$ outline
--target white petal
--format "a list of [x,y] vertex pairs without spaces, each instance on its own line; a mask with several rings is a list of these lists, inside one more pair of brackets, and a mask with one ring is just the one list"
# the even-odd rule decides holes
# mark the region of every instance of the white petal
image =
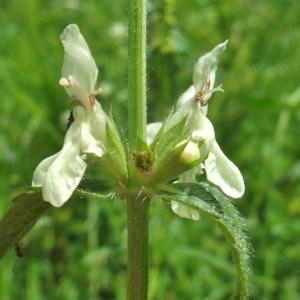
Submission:
[[[195,105],[196,105],[200,108],[204,115],[207,115],[208,107],[208,105],[202,106],[201,106],[197,103],[195,98],[196,94],[196,91],[194,86],[192,86],[188,88],[179,98],[176,105],[176,111],[183,108],[185,111],[189,111],[192,110]],[[206,96],[205,95],[204,100],[206,100],[206,97],[208,98],[210,97],[211,93],[210,93],[209,97]]]
[[188,88],[179,98],[176,105],[176,110],[180,109],[179,108],[187,103],[190,103],[194,101],[195,99],[195,88],[196,87],[192,86]]
[[83,153],[87,153],[97,155],[95,156],[101,157],[106,151],[104,145],[105,140],[105,136],[101,137],[102,138],[97,138],[97,135],[95,135],[96,128],[93,127],[93,123],[88,121],[84,122],[82,122],[81,129],[82,129],[81,146],[81,150]]
[[186,205],[180,203],[176,201],[171,201],[171,207],[174,213],[175,213],[180,217],[194,220],[195,221],[199,220],[200,219],[200,215],[198,211]]
[[59,152],[47,158],[40,162],[38,166],[36,168],[33,175],[32,184],[33,187],[41,187],[44,179],[48,170],[48,169],[50,166],[52,164],[59,154]]
[[[167,121],[166,125],[166,129],[169,129],[177,124],[183,120],[183,118],[187,117],[187,119],[190,119],[190,117],[193,113],[194,111],[199,110],[199,104],[195,101],[184,101],[186,102],[181,105],[178,105],[177,103],[176,109],[175,111]],[[190,91],[192,90],[190,89],[189,89]]]
[[71,196],[74,191],[80,182],[84,174],[87,165],[79,155],[79,149],[77,149],[71,143],[67,143],[59,153],[56,158],[49,167],[45,175],[42,185],[43,194],[44,200],[56,207],[62,206]]
[[182,183],[195,183],[196,181],[195,176],[203,173],[203,169],[204,167],[202,163],[200,163],[200,164],[193,168],[183,173],[179,176],[179,180],[175,182]]
[[[215,80],[215,73],[217,68],[217,64],[220,54],[226,49],[226,45],[228,41],[227,40],[224,42],[219,44],[209,52],[206,54],[200,57],[194,67],[193,78],[193,83],[195,87],[196,93],[200,91],[204,88],[208,81],[209,80],[210,81],[210,85],[209,90],[213,88]],[[207,100],[209,99],[204,99]]]
[[106,131],[106,123],[107,117],[105,113],[98,102],[96,102],[91,111],[86,111],[82,106],[76,106],[73,111],[74,118],[75,120],[70,127],[68,132],[73,131],[71,132],[73,143],[80,143],[80,152],[85,153],[93,154],[100,157],[105,153]]
[[154,122],[156,123],[152,123],[148,124],[146,129],[147,131],[147,144],[150,145],[154,140],[157,134],[161,128],[162,127],[162,123],[160,122]]
[[90,128],[90,123],[84,122],[86,123],[82,123],[82,132],[81,149],[83,153],[92,154],[93,154],[99,157],[103,156],[105,152],[105,148],[103,144],[92,135],[91,126]]
[[201,109],[197,108],[198,109],[194,109],[192,113],[190,114],[189,125],[191,129],[191,136],[192,140],[193,140],[199,143],[199,142],[204,141],[207,148],[208,147],[209,149],[211,141],[215,140],[215,135],[214,128],[210,120],[203,114]]
[[95,86],[97,78],[98,70],[94,60],[87,44],[85,40],[79,31],[79,27],[75,24],[69,24],[64,30],[60,37],[65,50],[63,67],[62,70],[62,78],[69,80],[71,75],[71,85],[74,85],[74,87],[66,88],[66,92],[71,96],[75,96],[83,105],[87,106],[89,100],[87,96],[95,90]]
[[81,106],[76,115],[76,118],[67,131],[64,141],[64,145],[61,151],[54,155],[44,160],[39,164],[34,173],[32,185],[35,186],[42,186],[43,198],[54,206],[61,206],[68,200],[79,183],[83,175],[86,168],[86,164],[80,156],[80,146],[81,126],[82,118],[85,118],[85,110]]
[[106,114],[103,110],[100,104],[96,101],[94,106],[93,109],[92,113],[89,114],[89,118],[91,134],[95,137],[94,138],[104,145],[106,142],[106,128],[108,120],[108,116]]
[[200,107],[203,114],[206,116],[208,112],[208,104],[204,105],[206,106],[202,106]]
[[220,148],[215,140],[211,145],[210,153],[204,163],[207,177],[208,180],[221,188],[222,191],[227,195],[233,198],[239,198],[243,195],[245,190],[244,181],[242,175],[239,170],[225,155]]

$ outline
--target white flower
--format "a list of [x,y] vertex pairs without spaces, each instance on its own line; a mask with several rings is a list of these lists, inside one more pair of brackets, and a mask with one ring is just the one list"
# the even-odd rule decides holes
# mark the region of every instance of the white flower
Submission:
[[[197,174],[201,173],[203,168],[206,174],[207,180],[218,186],[225,194],[233,198],[240,198],[244,193],[245,188],[243,178],[238,168],[225,155],[220,148],[216,140],[213,125],[206,116],[207,110],[207,103],[213,92],[220,89],[220,87],[214,88],[215,76],[217,65],[218,57],[225,49],[227,41],[218,45],[211,51],[199,59],[194,68],[193,80],[193,84],[178,100],[174,114],[167,120],[166,129],[170,129],[177,124],[184,118],[186,118],[185,128],[191,141],[198,144],[200,152],[206,157],[198,166],[182,174],[178,182],[194,182]],[[199,218],[197,211],[172,200],[172,208],[179,216],[188,218],[197,219]],[[161,126],[159,123],[148,124],[148,142],[153,141]]]
[[58,153],[43,160],[37,167],[33,175],[32,186],[37,187],[42,187],[43,196],[44,200],[57,207],[61,206],[69,199],[81,180],[87,166],[83,158],[85,154],[91,154],[100,157],[106,152],[105,145],[106,137],[105,128],[107,120],[107,116],[95,98],[94,88],[97,78],[98,71],[93,58],[87,45],[83,37],[80,33],[77,25],[68,25],[62,34],[61,37],[65,52],[63,67],[62,71],[63,77],[60,82],[65,88],[68,94],[78,101],[80,105],[76,106],[73,111],[74,120],[67,132],[64,141],[63,148]]
[[[215,73],[217,68],[217,64],[219,56],[225,49],[227,41],[218,45],[211,51],[199,59],[194,68],[193,81],[194,85],[188,90],[194,89],[194,93],[186,91],[179,99],[176,107],[176,111],[170,119],[167,126],[171,127],[180,121],[183,117],[187,117],[186,124],[191,140],[198,143],[202,151],[207,152],[207,157],[203,162],[206,175],[208,180],[221,188],[224,193],[233,198],[238,198],[242,196],[245,188],[243,178],[239,170],[225,155],[220,148],[215,138],[215,134],[213,126],[209,119],[205,116],[206,112],[203,108],[212,94],[217,89],[214,89]],[[198,172],[199,168],[195,168],[195,173]]]

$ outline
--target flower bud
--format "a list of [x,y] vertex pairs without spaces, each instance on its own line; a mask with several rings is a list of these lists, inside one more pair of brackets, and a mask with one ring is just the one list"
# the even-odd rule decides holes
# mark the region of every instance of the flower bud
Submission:
[[186,164],[193,163],[194,161],[198,161],[201,157],[199,148],[197,144],[191,141],[187,143],[179,159],[183,163],[188,163]]
[[158,159],[154,162],[153,166],[152,173],[149,180],[149,184],[153,185],[166,182],[170,180],[174,179],[184,172],[194,167],[200,163],[205,157],[201,154],[198,145],[195,143],[187,140],[183,140],[173,147],[168,150],[163,157],[158,157]]

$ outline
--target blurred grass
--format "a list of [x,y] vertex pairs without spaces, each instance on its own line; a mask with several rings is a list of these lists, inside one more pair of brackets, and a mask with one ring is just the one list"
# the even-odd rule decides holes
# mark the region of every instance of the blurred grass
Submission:
[[[299,136],[300,116],[300,29],[299,25],[300,5],[297,0],[227,0],[188,0],[154,0],[149,2],[148,41],[149,121],[159,121],[166,115],[178,96],[191,84],[192,67],[198,57],[223,40],[229,38],[228,48],[221,59],[216,81],[222,83],[225,93],[215,94],[210,103],[209,116],[214,123],[218,140],[225,152],[240,168],[245,177],[247,190],[245,197],[235,203],[248,220],[250,237],[254,247],[253,266],[253,299],[300,299],[300,219],[300,140]],[[100,102],[108,109],[112,109],[122,132],[126,132],[126,69],[127,65],[126,34],[126,4],[122,1],[84,1],[0,0],[0,92],[1,96],[0,139],[0,197],[0,214],[4,214],[13,195],[30,183],[33,170],[41,159],[56,152],[61,146],[66,126],[66,114],[70,106],[66,94],[58,85],[63,53],[58,37],[65,25],[77,22],[90,46],[100,70],[99,84],[105,92]],[[0,299],[125,299],[126,261],[126,239],[124,202],[109,199],[98,202],[94,199],[82,198],[50,213],[42,219],[24,241],[24,258],[18,258],[12,250],[0,263]],[[222,235],[205,218],[198,223],[177,219],[171,212],[162,209],[162,203],[153,203],[151,210],[150,239],[150,280],[149,299],[229,299],[234,287],[234,268]]]

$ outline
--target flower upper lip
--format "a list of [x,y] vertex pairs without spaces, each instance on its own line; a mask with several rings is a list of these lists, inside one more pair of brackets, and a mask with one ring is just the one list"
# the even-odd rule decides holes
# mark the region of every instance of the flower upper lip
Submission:
[[64,30],[60,37],[62,43],[64,48],[64,60],[62,70],[62,77],[59,82],[65,89],[69,96],[75,99],[88,110],[91,110],[95,102],[95,97],[100,91],[95,89],[96,81],[97,83],[98,70],[95,61],[85,40],[79,31],[79,27],[75,24],[69,24]]
[[219,91],[223,91],[220,85],[215,88],[214,86],[215,82],[215,76],[219,57],[226,48],[228,41],[228,39],[215,47],[209,52],[199,58],[194,67],[193,74],[193,85],[184,92],[179,98],[177,102],[176,109],[186,104],[188,106],[195,102],[195,101],[201,105],[202,112],[206,115],[207,113],[207,105],[208,101],[214,92]]

